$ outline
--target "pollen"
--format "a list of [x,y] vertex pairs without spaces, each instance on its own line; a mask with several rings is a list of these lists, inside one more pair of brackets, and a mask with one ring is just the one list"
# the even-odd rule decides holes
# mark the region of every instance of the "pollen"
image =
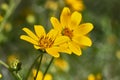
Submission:
[[70,28],[65,28],[63,31],[63,35],[67,36],[71,39],[73,36],[73,30],[68,29]]
[[55,41],[50,38],[46,36],[47,37],[43,36],[42,36],[39,41],[39,45],[42,49],[49,48],[53,45],[54,42]]

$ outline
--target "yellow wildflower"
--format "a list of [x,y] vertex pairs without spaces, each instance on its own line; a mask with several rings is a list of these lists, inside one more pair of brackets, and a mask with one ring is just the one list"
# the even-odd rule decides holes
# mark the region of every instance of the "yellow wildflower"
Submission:
[[59,58],[55,59],[54,64],[54,65],[64,71],[68,71],[69,69],[69,64],[63,59],[60,58],[58,59]]
[[6,3],[2,3],[0,6],[2,10],[8,11],[7,10],[9,9],[9,5]]
[[50,0],[47,0],[46,5],[45,3],[45,8],[53,10],[57,10],[58,6],[58,3],[54,1]]
[[81,53],[81,48],[84,46],[90,46],[92,45],[92,41],[91,40],[87,35],[93,28],[93,25],[90,23],[88,23],[80,24],[82,17],[80,13],[76,11],[71,14],[70,9],[66,7],[65,7],[62,12],[60,18],[60,23],[57,18],[53,17],[51,18],[51,22],[54,28],[54,29],[59,31],[61,35],[69,37],[70,40],[69,40],[67,44],[68,44],[68,48],[74,53],[75,53],[75,54],[80,56],[82,52]]
[[22,63],[20,62],[17,56],[18,55],[13,54],[9,56],[8,55],[7,62],[8,64],[11,69],[15,71],[19,71],[21,68]]
[[99,73],[96,75],[92,74],[88,75],[88,80],[102,80],[102,77],[100,73]]
[[0,15],[0,22],[2,22],[3,18],[4,17]]
[[[37,76],[36,80],[42,80],[43,74],[41,71],[39,71]],[[46,74],[44,78],[44,80],[52,80],[52,75],[50,74]],[[33,76],[35,77],[37,70],[34,69],[33,72]],[[33,80],[35,79],[31,79],[29,80]]]
[[72,10],[81,11],[84,9],[84,5],[82,0],[65,0],[65,2]]
[[36,49],[41,49],[39,50],[45,51],[49,54],[55,57],[59,57],[59,52],[61,52],[63,51],[60,51],[60,49],[59,45],[69,40],[68,39],[66,36],[56,36],[58,35],[58,31],[54,30],[53,29],[48,32],[48,33],[47,35],[43,27],[44,26],[39,25],[35,25],[34,28],[36,34],[35,34],[27,28],[23,28],[23,30],[28,34],[26,35],[21,35],[20,37],[21,39],[29,42],[33,44]]
[[26,18],[27,22],[32,24],[35,23],[35,16],[32,14],[28,14]]
[[2,74],[0,72],[0,80],[2,78]]

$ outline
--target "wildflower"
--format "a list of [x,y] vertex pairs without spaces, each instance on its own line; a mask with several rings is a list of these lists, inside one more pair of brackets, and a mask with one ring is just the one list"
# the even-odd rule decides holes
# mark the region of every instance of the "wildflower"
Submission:
[[2,22],[3,18],[4,17],[0,15],[0,22]]
[[21,35],[20,37],[21,39],[29,42],[33,44],[36,49],[41,49],[39,50],[45,51],[49,54],[55,57],[59,57],[59,52],[63,52],[59,50],[61,49],[60,48],[59,45],[67,41],[69,39],[65,36],[59,36],[58,38],[58,31],[51,29],[53,30],[51,30],[46,34],[45,30],[44,30],[43,26],[39,25],[35,25],[34,28],[36,34],[35,34],[27,28],[23,28],[23,29],[28,35],[29,36],[25,35]]
[[[41,71],[39,71],[37,76],[36,80],[42,80],[43,74]],[[50,74],[46,74],[44,78],[44,80],[52,80],[52,75]],[[35,77],[37,70],[33,69],[33,76]],[[34,79],[29,79],[32,80]]]
[[26,18],[26,20],[27,22],[32,24],[35,23],[35,16],[32,14],[28,14]]
[[117,60],[118,58],[120,61],[120,50],[117,50],[116,53]]
[[21,71],[21,66],[22,64],[19,60],[17,56],[15,54],[11,54],[13,55],[8,56],[7,63],[8,61],[8,64],[11,69],[12,70],[18,72],[20,69]]
[[59,34],[65,36],[69,37],[70,40],[69,40],[67,44],[68,44],[68,48],[74,53],[75,53],[75,54],[80,56],[82,52],[81,53],[81,48],[84,46],[90,46],[92,45],[92,41],[91,40],[87,35],[93,28],[93,25],[90,23],[88,23],[80,24],[82,17],[80,13],[76,11],[71,14],[70,10],[68,9],[70,8],[65,7],[62,12],[60,18],[60,23],[57,18],[53,17],[51,18],[51,22],[55,30],[57,30],[61,33]]
[[75,11],[74,10],[78,11],[82,11],[84,9],[84,5],[82,0],[65,0],[65,2],[71,9],[71,10]]
[[58,6],[58,3],[54,1],[50,0],[47,0],[46,5],[45,3],[45,8],[52,10],[57,10]]
[[99,73],[96,75],[92,74],[88,75],[88,80],[102,80],[102,77],[100,73]]
[[0,72],[0,80],[2,78],[2,74]]
[[9,7],[7,3],[2,3],[0,7],[2,8],[0,9],[7,11]]
[[68,65],[67,61],[63,60],[65,59],[58,58],[56,60],[55,58],[54,64],[55,66],[64,71],[68,71],[69,69],[69,63]]

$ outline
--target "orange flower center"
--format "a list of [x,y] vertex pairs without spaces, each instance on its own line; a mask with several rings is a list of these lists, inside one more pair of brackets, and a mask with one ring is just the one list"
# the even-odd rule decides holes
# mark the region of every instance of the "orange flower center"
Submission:
[[53,39],[52,41],[52,39],[48,37],[42,36],[39,41],[39,45],[42,49],[49,48],[53,45],[54,41]]
[[73,36],[73,30],[68,29],[70,28],[65,28],[62,33],[63,33],[63,35],[67,36],[71,39]]

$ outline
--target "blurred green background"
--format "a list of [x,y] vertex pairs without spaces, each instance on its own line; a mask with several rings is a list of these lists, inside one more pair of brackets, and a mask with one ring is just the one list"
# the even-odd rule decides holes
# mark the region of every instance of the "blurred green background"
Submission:
[[[64,59],[68,64],[69,68],[67,71],[61,70],[54,70],[54,63],[50,68],[49,73],[53,76],[53,80],[116,80],[120,80],[120,1],[118,0],[83,0],[84,8],[82,11],[78,11],[83,14],[82,15],[82,23],[89,22],[93,24],[94,28],[92,32],[90,32],[90,38],[92,39],[93,43],[92,47],[86,48],[81,51],[83,51],[83,55],[81,56],[62,54],[62,59]],[[24,41],[20,40],[20,35],[25,33],[22,30],[23,27],[26,27],[34,31],[33,28],[34,25],[37,24],[43,25],[47,31],[51,29],[50,17],[54,16],[58,18],[59,18],[61,11],[63,7],[68,6],[69,7],[65,0],[0,0],[0,60],[1,60],[7,63],[8,57],[11,55],[16,55],[22,63],[22,68],[19,72],[22,77],[24,78],[30,67],[30,66],[37,56],[38,56],[39,52],[34,49],[32,45]],[[14,80],[14,79],[11,74],[4,66],[0,65],[0,74],[2,74],[2,78],[0,78],[0,80]],[[95,76],[94,77],[98,74],[100,74],[101,79],[96,78],[96,79],[89,78],[91,74]],[[46,60],[47,62],[47,58],[46,56]]]

